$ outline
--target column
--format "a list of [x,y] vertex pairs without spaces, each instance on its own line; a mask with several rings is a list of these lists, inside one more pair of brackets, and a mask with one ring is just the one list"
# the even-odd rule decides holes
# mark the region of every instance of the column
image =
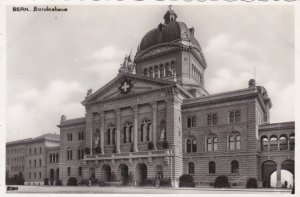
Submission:
[[279,152],[280,148],[280,142],[278,137],[277,144],[277,149]]
[[134,148],[134,152],[138,152],[138,106],[136,105],[132,107],[134,114],[133,130],[133,134],[134,138],[133,136]]
[[268,137],[268,151],[270,151],[270,139]]
[[116,124],[117,124],[116,127],[116,149],[117,153],[118,153],[122,152],[120,150],[120,137],[121,121],[121,110],[119,109],[114,110],[116,111],[116,121],[117,119]]
[[281,188],[282,187],[281,180],[281,165],[279,161],[277,164],[277,177],[276,186],[277,188]]
[[157,148],[157,102],[150,103],[152,104],[152,130],[153,138],[152,136],[154,146],[154,150],[158,149]]
[[105,124],[104,126],[105,122],[104,123],[105,114],[103,110],[101,113],[100,111],[100,141],[101,153],[104,154],[104,137],[105,135],[104,136],[105,128]]
[[290,150],[290,140],[288,136],[287,139],[287,150]]

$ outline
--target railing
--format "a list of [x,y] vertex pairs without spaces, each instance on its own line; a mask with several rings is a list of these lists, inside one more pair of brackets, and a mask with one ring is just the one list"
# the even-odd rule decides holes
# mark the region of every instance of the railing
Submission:
[[109,154],[109,153],[104,154],[90,155],[86,155],[84,156],[84,160],[100,160],[119,159],[124,159],[139,158],[158,157],[162,157],[169,156],[171,155],[169,151],[170,150],[155,150],[153,151],[134,152],[120,153],[113,153]]

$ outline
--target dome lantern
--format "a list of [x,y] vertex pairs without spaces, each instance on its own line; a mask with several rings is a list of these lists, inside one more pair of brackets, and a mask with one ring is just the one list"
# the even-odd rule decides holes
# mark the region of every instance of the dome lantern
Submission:
[[172,11],[172,5],[167,6],[169,7],[169,9],[164,16],[165,24],[169,24],[171,22],[175,22],[177,17],[176,13],[175,13],[173,9]]

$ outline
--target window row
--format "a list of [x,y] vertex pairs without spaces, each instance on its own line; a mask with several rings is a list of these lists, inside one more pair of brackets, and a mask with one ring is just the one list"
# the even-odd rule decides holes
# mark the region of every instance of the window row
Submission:
[[[77,159],[80,160],[84,158],[84,154],[85,150],[84,148],[81,148],[77,149]],[[73,150],[70,148],[68,148],[66,152],[66,160],[69,160],[67,161],[73,160]]]
[[[35,154],[35,155],[38,154],[38,152],[37,148],[34,148],[33,151],[30,147],[29,152],[30,155]],[[42,154],[42,147],[39,147],[39,155],[40,154]]]
[[292,134],[289,136],[283,134],[278,138],[277,136],[273,135],[269,138],[266,136],[262,136],[260,142],[261,140],[261,149],[262,151],[266,150],[269,151],[288,150],[294,150],[295,148],[295,136],[296,135]]
[[[30,169],[32,167],[42,167],[42,159],[38,159],[40,160],[29,160],[29,165]],[[39,166],[36,165],[39,164]]]
[[[228,121],[229,123],[233,123],[240,122],[241,120],[241,114],[239,110],[235,111],[230,111],[229,114]],[[218,114],[216,113],[210,113],[212,114],[207,114],[206,124],[209,125],[217,125],[218,123]],[[191,117],[187,117],[186,122],[187,120],[186,124],[187,128],[193,128],[197,126],[196,116],[189,116]]]
[[[12,163],[23,162],[24,161],[24,157],[13,157],[15,158],[11,158],[11,164]],[[10,159],[7,159],[7,162],[8,164]]]
[[[80,176],[82,176],[82,167],[78,167],[77,171],[77,175]],[[67,170],[67,176],[71,176],[71,167],[68,167]]]
[[[153,141],[153,131],[152,124],[150,120],[146,118],[142,122],[139,133],[139,138],[138,138],[140,142],[148,142]],[[128,121],[126,121],[121,131],[121,133],[122,143],[126,144],[127,143],[132,143],[133,141],[133,126],[132,122]],[[116,126],[113,124],[109,124],[106,134],[106,144],[109,145],[115,145],[116,143]],[[165,129],[166,125],[165,121],[161,121],[160,126],[161,129],[160,138],[161,141],[166,140],[166,131]],[[96,135],[94,138],[94,145],[96,146],[100,144],[100,131],[96,129]]]
[[[241,136],[238,134],[232,134],[228,136],[228,150],[237,150],[241,149]],[[213,152],[218,150],[218,137],[214,136],[209,136],[211,137],[207,137],[205,141],[205,147],[207,152]],[[186,140],[186,152],[189,153],[193,152],[197,152],[197,141],[195,137],[191,137]]]
[[196,67],[193,63],[192,65],[192,76],[199,82],[201,82],[201,79],[202,75],[200,71],[199,71],[197,67],[196,69]]
[[[239,173],[239,165],[238,161],[234,160],[231,163],[231,167],[230,172],[233,173]],[[211,174],[215,174],[216,172],[216,163],[214,161],[210,161],[208,164],[208,173]],[[188,174],[195,174],[195,166],[194,162],[189,162],[188,165]]]
[[57,153],[50,153],[49,156],[49,162],[52,163],[58,163],[59,161],[59,154]]
[[[84,140],[84,132],[82,131],[83,132],[78,132],[78,140],[81,141],[79,140]],[[67,133],[67,141],[73,141],[73,133]]]
[[[37,178],[37,173],[35,172],[33,173],[29,172],[29,179],[42,179],[42,173],[40,172],[39,171],[38,176]],[[32,177],[32,175],[33,175],[33,176]]]
[[21,166],[11,166],[11,171],[17,172],[24,171],[24,166],[23,165]]
[[154,78],[159,78],[172,77],[176,76],[176,68],[175,63],[173,60],[171,63],[161,64],[159,67],[158,65],[153,67],[144,68],[143,72],[144,76],[146,76]]

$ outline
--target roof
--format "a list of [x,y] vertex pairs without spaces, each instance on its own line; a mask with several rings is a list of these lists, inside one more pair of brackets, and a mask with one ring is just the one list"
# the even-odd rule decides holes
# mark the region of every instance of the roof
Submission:
[[57,141],[58,140],[59,142],[60,138],[60,135],[51,133],[47,133],[49,134],[44,134],[35,138],[31,139],[34,140],[44,139],[47,140],[52,140]]
[[191,31],[184,22],[180,22],[174,21],[167,24],[159,24],[158,27],[151,30],[147,33],[145,35],[142,39],[139,46],[138,52],[149,48],[153,46],[158,44],[171,42],[179,40],[183,40],[190,41],[192,45],[194,45],[201,51],[200,45],[196,39]]

